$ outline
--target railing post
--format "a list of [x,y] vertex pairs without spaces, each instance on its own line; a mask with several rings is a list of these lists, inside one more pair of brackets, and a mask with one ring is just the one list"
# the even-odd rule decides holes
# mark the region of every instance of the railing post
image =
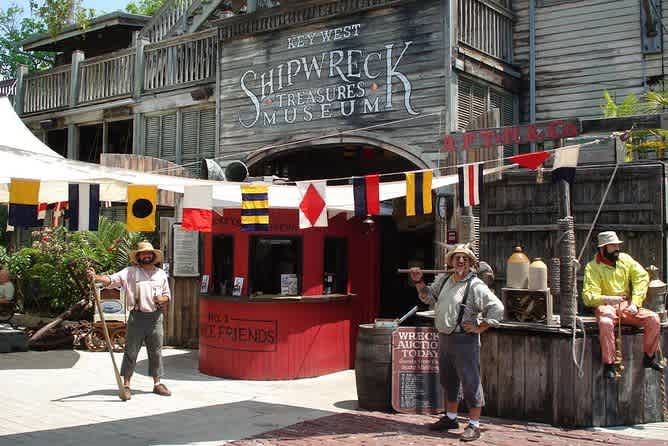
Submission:
[[135,98],[139,98],[142,94],[144,85],[145,59],[144,48],[149,43],[147,39],[141,38],[137,33],[136,37],[135,48],[135,66],[133,96]]
[[14,107],[16,112],[19,116],[23,114],[24,110],[25,79],[25,77],[28,73],[28,66],[24,65],[20,65],[17,73],[16,82],[15,96],[14,101]]
[[75,50],[72,54],[71,73],[70,82],[70,90],[69,107],[73,107],[77,105],[78,101],[79,85],[79,69],[80,63],[86,58],[83,52],[79,50]]

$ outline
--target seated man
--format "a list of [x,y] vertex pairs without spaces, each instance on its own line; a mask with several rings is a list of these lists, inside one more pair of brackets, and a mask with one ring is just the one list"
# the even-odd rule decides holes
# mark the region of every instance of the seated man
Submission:
[[0,304],[6,305],[12,303],[14,296],[15,291],[14,286],[9,279],[9,272],[5,269],[0,269]]
[[602,357],[605,367],[604,375],[608,378],[615,378],[615,345],[614,330],[620,316],[622,324],[644,327],[644,353],[643,364],[645,368],[651,368],[657,371],[663,371],[663,365],[658,361],[656,353],[659,347],[660,321],[656,313],[641,307],[648,289],[649,276],[642,266],[629,255],[619,251],[621,242],[614,231],[606,231],[598,234],[598,252],[595,258],[586,265],[582,294],[584,305],[596,308]]

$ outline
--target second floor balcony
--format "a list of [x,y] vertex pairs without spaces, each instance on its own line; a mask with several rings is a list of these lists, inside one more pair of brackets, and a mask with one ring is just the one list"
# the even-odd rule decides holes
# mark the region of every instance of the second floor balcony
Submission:
[[[87,59],[82,51],[72,52],[72,63],[39,73],[18,73],[16,108],[20,114],[27,115],[51,112],[120,99],[134,97],[215,82],[218,60],[218,47],[225,44],[226,39],[262,32],[268,32],[312,21],[313,16],[324,19],[393,5],[403,0],[324,0],[320,1],[261,10],[254,13],[219,21],[216,28],[164,39],[153,43],[140,39],[131,47]],[[514,15],[508,6],[508,0],[457,0],[456,28],[457,44],[497,64],[512,64]]]

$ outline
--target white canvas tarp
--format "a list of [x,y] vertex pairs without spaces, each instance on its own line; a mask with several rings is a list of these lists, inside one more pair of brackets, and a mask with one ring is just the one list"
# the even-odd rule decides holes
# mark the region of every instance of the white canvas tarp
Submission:
[[[140,172],[126,169],[113,168],[68,159],[61,156],[49,148],[34,136],[15,113],[7,98],[0,98],[0,202],[9,202],[8,184],[11,178],[34,179],[41,181],[40,194],[40,203],[50,203],[67,200],[67,183],[72,182],[83,182],[101,184],[101,201],[125,202],[127,198],[127,184],[146,184],[155,185],[160,189],[179,193],[183,193],[184,185],[213,185],[214,206],[224,208],[240,208],[241,194],[239,183],[204,180],[185,178]],[[299,195],[295,185],[269,185],[269,206],[275,208],[299,208]],[[327,207],[334,210],[353,211],[354,205],[352,185],[327,186]],[[405,181],[380,183],[380,201],[406,196]],[[434,177],[432,185],[434,189],[457,183],[457,175]],[[499,170],[491,169],[485,175]]]

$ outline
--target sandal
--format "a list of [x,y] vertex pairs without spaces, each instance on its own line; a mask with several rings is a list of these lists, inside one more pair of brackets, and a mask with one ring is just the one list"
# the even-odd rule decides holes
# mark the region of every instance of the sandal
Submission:
[[154,386],[153,393],[155,393],[162,396],[169,396],[172,394],[171,393],[164,384],[161,383]]

